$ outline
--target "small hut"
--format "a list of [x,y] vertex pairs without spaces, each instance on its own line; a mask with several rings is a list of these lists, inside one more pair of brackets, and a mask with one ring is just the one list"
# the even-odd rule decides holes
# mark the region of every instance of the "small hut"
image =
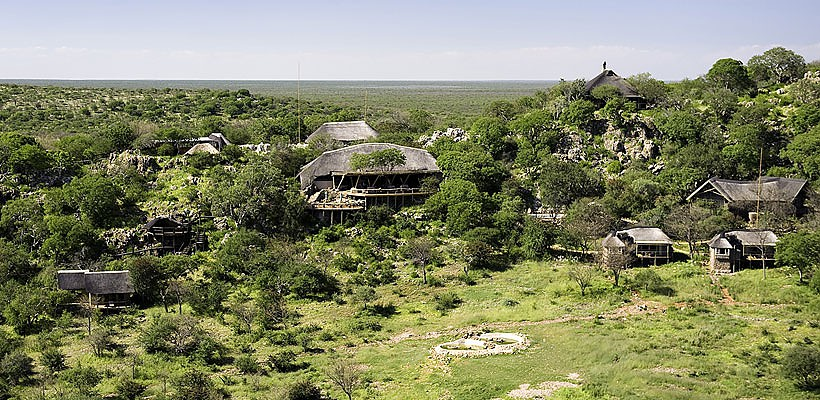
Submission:
[[88,294],[89,302],[92,306],[113,308],[127,306],[134,291],[129,271],[111,271],[91,272],[87,270],[60,270],[57,274],[58,287],[60,290],[81,291]]
[[638,227],[630,229],[612,232],[603,239],[602,242],[604,257],[615,252],[623,253],[625,251],[629,250],[636,259],[642,264],[646,263],[655,265],[668,263],[671,259],[673,253],[672,246],[673,242],[661,229],[652,227]]
[[635,102],[639,109],[645,107],[645,100],[638,92],[636,88],[625,79],[616,74],[614,71],[605,68],[600,74],[588,81],[585,85],[585,93],[589,94],[594,89],[601,86],[612,86],[616,88],[625,99]]
[[747,268],[761,266],[765,263],[774,261],[776,245],[778,238],[774,232],[767,230],[749,230],[724,231],[712,238],[708,243],[710,250],[710,266],[713,271],[724,273],[731,273],[743,268]]
[[310,135],[306,138],[306,142],[317,140],[322,137],[328,137],[333,140],[340,142],[346,145],[376,138],[379,134],[377,131],[364,121],[348,121],[344,122],[328,122],[323,124]]

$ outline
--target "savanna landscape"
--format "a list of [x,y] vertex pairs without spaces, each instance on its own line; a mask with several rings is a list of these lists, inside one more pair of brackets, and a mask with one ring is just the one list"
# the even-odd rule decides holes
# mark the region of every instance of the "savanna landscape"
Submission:
[[[816,193],[820,172],[820,64],[783,47],[773,47],[747,60],[719,59],[698,78],[664,83],[645,72],[593,87],[583,78],[553,82],[320,83],[210,88],[126,82],[100,85],[18,81],[0,84],[0,396],[15,399],[656,399],[820,399],[820,217]],[[296,175],[317,158],[349,145],[330,138],[304,141],[325,123],[362,120],[379,133],[364,144],[383,143],[428,152],[439,171],[420,183],[421,201],[403,207],[369,203],[330,224]],[[690,197],[712,177],[760,184],[762,177],[782,177],[805,183],[800,206],[771,207],[760,189],[743,210]],[[713,242],[723,231],[772,231],[778,238],[772,260],[726,271],[715,270]],[[658,227],[670,234],[673,253],[662,262],[604,256],[603,237],[633,227]],[[114,306],[58,284],[59,271],[129,271],[130,292]],[[455,350],[469,350],[462,340],[488,333],[510,333],[527,340],[512,352],[459,356],[435,353],[435,347],[452,341]],[[388,151],[361,157],[346,172],[379,177],[411,161]],[[185,242],[167,249],[151,228],[170,221],[188,229]],[[219,150],[185,153],[197,140],[214,141]],[[489,341],[487,350],[509,344]],[[381,164],[376,156],[396,156]]]

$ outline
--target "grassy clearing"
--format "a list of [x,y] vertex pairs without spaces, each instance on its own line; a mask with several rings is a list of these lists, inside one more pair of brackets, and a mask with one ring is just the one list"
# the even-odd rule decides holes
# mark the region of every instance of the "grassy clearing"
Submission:
[[[560,389],[553,397],[559,399],[618,398],[653,399],[820,398],[818,394],[798,391],[791,382],[783,378],[778,362],[782,351],[797,343],[820,340],[816,296],[785,271],[771,270],[764,281],[760,271],[745,271],[720,279],[739,303],[721,304],[722,297],[701,266],[680,262],[652,268],[672,291],[667,295],[641,291],[641,298],[662,304],[666,311],[647,314],[600,318],[617,310],[633,310],[636,304],[633,292],[613,287],[610,278],[600,275],[585,298],[567,276],[568,261],[526,262],[501,272],[472,271],[476,283],[470,286],[456,279],[458,269],[438,269],[432,273],[446,283],[443,287],[422,286],[412,279],[399,279],[400,283],[379,287],[379,304],[393,304],[397,311],[390,317],[367,315],[354,303],[295,301],[292,308],[301,315],[299,326],[315,325],[322,328],[310,336],[308,352],[302,344],[278,345],[270,334],[238,336],[217,319],[204,319],[203,327],[228,347],[229,356],[222,365],[204,366],[185,358],[143,353],[137,343],[140,330],[152,316],[163,313],[161,307],[140,311],[127,323],[116,328],[116,341],[127,349],[122,357],[110,352],[101,358],[91,355],[81,318],[58,340],[70,366],[92,366],[102,371],[103,381],[95,388],[100,394],[113,393],[116,380],[133,372],[136,379],[149,385],[147,394],[157,395],[187,368],[206,368],[236,399],[258,399],[281,398],[283,387],[303,379],[312,379],[336,399],[344,395],[328,381],[323,372],[336,356],[352,356],[356,362],[366,365],[369,384],[356,392],[356,399],[507,399],[506,394],[522,385],[553,381],[578,382],[581,387]],[[531,347],[517,354],[441,361],[429,357],[434,346],[488,323],[503,325],[496,330],[524,333],[531,341]],[[284,374],[267,369],[266,358],[283,350],[292,350],[303,367]],[[231,362],[242,353],[251,354],[265,372],[244,376]],[[434,295],[452,292],[462,300],[460,307],[443,314],[435,309]],[[643,270],[638,268],[624,272],[625,284]],[[375,322],[381,329],[362,328],[362,321]],[[26,347],[33,350],[39,344],[31,337]],[[33,387],[28,396],[42,389]]]

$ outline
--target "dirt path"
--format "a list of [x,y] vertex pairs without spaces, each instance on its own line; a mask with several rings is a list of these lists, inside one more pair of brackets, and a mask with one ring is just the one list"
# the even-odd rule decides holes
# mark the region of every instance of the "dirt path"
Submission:
[[730,294],[727,288],[723,287],[720,283],[720,281],[717,275],[713,270],[709,270],[707,266],[707,273],[710,278],[712,285],[717,287],[720,289],[723,299],[722,297],[721,303],[731,305],[735,305],[736,303],[732,296]]

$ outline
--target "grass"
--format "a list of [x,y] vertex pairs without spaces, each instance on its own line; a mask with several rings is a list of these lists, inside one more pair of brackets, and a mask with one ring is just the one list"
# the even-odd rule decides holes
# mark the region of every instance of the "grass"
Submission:
[[[367,367],[368,386],[358,390],[354,399],[507,399],[506,394],[521,385],[555,381],[577,382],[567,376],[577,373],[581,387],[561,389],[553,398],[576,399],[605,398],[655,399],[820,398],[816,393],[801,392],[782,376],[778,362],[782,350],[805,341],[820,342],[816,295],[799,285],[788,270],[770,269],[766,280],[762,280],[762,271],[748,270],[720,279],[739,303],[727,305],[701,266],[682,262],[652,268],[673,291],[669,296],[647,292],[640,297],[662,304],[667,310],[651,314],[596,318],[618,309],[632,309],[633,292],[612,286],[610,278],[600,275],[584,298],[567,276],[568,261],[526,262],[501,272],[473,271],[474,285],[459,282],[457,266],[431,271],[446,284],[442,287],[425,287],[416,279],[402,278],[395,284],[379,287],[379,304],[395,304],[395,314],[387,317],[369,315],[353,303],[294,301],[290,306],[301,315],[300,326],[314,324],[322,328],[311,336],[313,350],[306,352],[298,345],[276,346],[265,336],[236,335],[219,320],[204,318],[203,327],[229,347],[232,358],[247,350],[262,366],[267,356],[288,348],[298,354],[296,362],[307,364],[294,372],[242,375],[230,362],[220,366],[204,366],[235,399],[276,398],[287,385],[305,378],[313,380],[336,399],[344,396],[323,374],[334,358],[350,356]],[[149,385],[148,394],[160,394],[163,384],[196,364],[184,358],[142,353],[136,345],[140,326],[153,315],[164,312],[159,307],[137,312],[133,328],[118,329],[117,342],[129,348],[124,358],[110,354],[101,358],[90,355],[81,319],[77,319],[61,340],[61,350],[68,355],[68,366],[93,366],[103,371],[104,381],[95,388],[101,394],[113,392],[116,378],[131,373],[136,355],[136,378]],[[442,360],[430,357],[433,346],[459,338],[472,329],[480,329],[496,323],[490,330],[516,332],[528,336],[532,346],[516,354]],[[459,307],[443,314],[435,309],[434,296],[451,292],[463,301]],[[381,329],[361,329],[361,321],[377,322]],[[623,283],[642,270],[625,270]],[[411,267],[401,267],[400,274],[409,274]],[[35,348],[34,338],[29,338],[28,349]],[[404,340],[386,340],[401,334]],[[32,386],[30,396],[41,389]]]

